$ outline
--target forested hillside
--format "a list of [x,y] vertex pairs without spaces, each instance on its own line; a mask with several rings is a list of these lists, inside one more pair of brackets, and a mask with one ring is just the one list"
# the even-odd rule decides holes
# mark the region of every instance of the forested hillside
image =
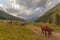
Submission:
[[40,17],[37,21],[36,19],[36,22],[41,22],[45,21],[46,22],[55,24],[60,25],[60,4],[57,5],[53,8]]
[[0,11],[0,19],[7,20],[15,20],[26,21],[24,20],[14,16],[10,15],[7,13],[1,10]]

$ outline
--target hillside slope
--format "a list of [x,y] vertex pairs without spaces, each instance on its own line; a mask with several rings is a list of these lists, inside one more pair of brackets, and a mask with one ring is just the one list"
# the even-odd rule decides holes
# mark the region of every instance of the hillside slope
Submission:
[[60,4],[57,5],[53,8],[40,17],[37,21],[36,19],[36,22],[43,22],[43,21],[56,24],[59,25],[60,25]]
[[9,20],[15,20],[26,21],[24,20],[14,16],[10,15],[7,13],[1,10],[0,11],[0,19]]

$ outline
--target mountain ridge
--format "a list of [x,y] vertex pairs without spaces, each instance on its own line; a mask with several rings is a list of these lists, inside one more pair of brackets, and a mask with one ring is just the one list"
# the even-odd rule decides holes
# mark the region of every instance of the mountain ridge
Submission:
[[26,21],[22,19],[11,15],[4,11],[0,10],[0,19],[7,20],[15,20],[24,21]]

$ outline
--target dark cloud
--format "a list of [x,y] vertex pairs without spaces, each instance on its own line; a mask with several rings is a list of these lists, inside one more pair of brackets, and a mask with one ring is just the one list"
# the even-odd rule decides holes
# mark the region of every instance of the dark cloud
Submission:
[[[51,0],[50,2],[49,0],[16,0],[16,4],[18,4],[16,6],[18,5],[24,7],[23,9],[20,9],[20,10],[14,9],[14,8],[7,8],[7,10],[9,13],[17,14],[18,17],[20,17],[28,21],[33,21],[36,20],[37,18],[44,14],[47,10],[51,9],[53,7],[53,5],[55,5],[58,4],[58,2],[60,2],[59,0],[58,1],[57,0]],[[29,12],[28,13],[24,11],[32,11],[32,13],[30,13]],[[30,15],[27,14],[29,13]],[[50,5],[49,3],[51,3]],[[12,5],[10,5],[11,7]],[[54,4],[52,5],[52,4]],[[49,7],[51,7],[49,8]],[[57,1],[57,2],[56,2]],[[20,8],[21,8],[21,7]],[[21,11],[22,11],[22,12]],[[21,13],[20,12],[21,12]]]
[[36,5],[40,7],[45,7],[47,2],[47,0],[42,0]]

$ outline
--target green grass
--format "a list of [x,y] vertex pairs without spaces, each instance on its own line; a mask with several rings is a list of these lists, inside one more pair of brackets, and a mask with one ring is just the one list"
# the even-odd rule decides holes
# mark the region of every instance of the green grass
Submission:
[[25,26],[20,26],[16,24],[8,24],[0,23],[0,40],[31,40],[32,35],[32,31]]
[[[40,27],[41,23],[37,22],[38,23],[34,22],[30,23],[32,22],[27,23],[29,22],[20,22],[13,24],[3,23],[4,19],[3,21],[0,21],[0,40],[32,40],[32,36],[36,33],[32,34],[34,33],[30,30],[32,29],[27,28],[27,26],[33,25],[37,27]],[[53,24],[48,24],[48,26],[52,28],[52,30],[53,28],[55,32],[60,32],[60,27],[57,26]],[[36,39],[36,40],[40,40],[41,39],[43,40],[42,36],[43,38],[43,35],[41,35],[41,36]],[[20,25],[23,23],[27,24],[23,26]],[[41,33],[40,32],[40,34],[41,34]],[[35,38],[35,37],[34,36],[34,38]],[[44,38],[45,40],[45,37]],[[46,37],[46,39],[47,39],[47,38]]]
[[48,26],[54,30],[55,32],[59,32],[60,34],[60,26],[58,26],[54,24],[49,24]]

